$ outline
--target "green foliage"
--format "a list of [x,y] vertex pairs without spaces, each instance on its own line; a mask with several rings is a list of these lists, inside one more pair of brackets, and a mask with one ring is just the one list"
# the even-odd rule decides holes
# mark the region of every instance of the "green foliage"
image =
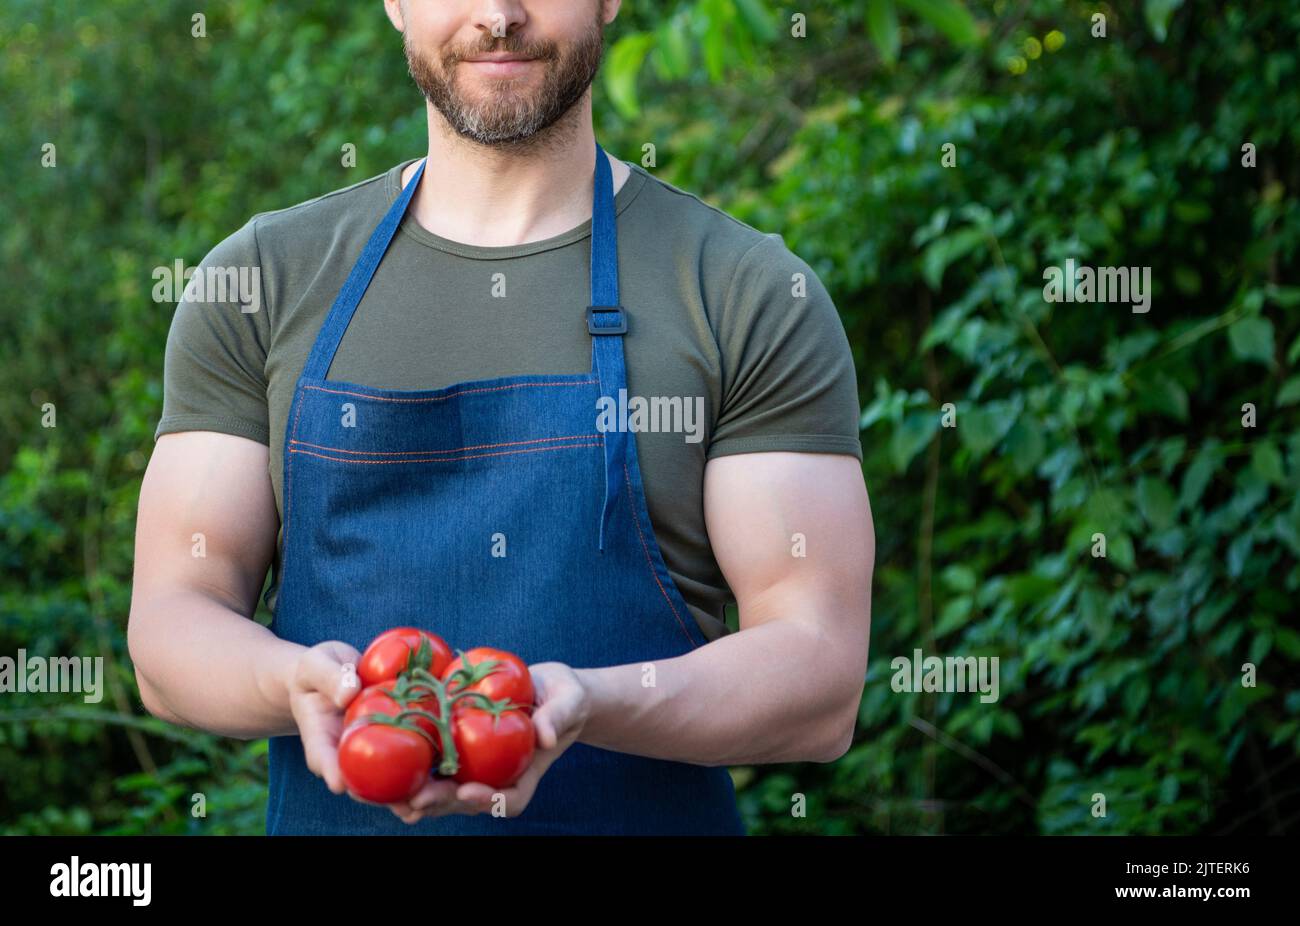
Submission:
[[[1300,16],[1293,4],[1154,0],[1122,9],[1070,1],[837,0],[794,11],[759,0],[627,4],[610,32],[595,104],[597,134],[605,146],[785,240],[818,271],[840,307],[862,381],[864,447],[878,540],[871,663],[855,745],[836,763],[734,769],[742,806],[753,832],[1233,832],[1295,829],[1300,717],[1295,596],[1300,582],[1300,325],[1296,324],[1300,170]],[[161,401],[161,355],[173,307],[150,301],[153,268],[198,258],[250,216],[370,177],[421,148],[425,114],[379,5],[233,0],[206,9],[207,39],[193,38],[191,5],[10,0],[0,32],[0,154],[11,170],[0,196],[0,262],[6,277],[0,321],[0,563],[0,651],[104,656],[107,686],[101,705],[66,696],[5,695],[0,710],[0,831],[28,833],[261,832],[266,746],[170,727],[142,711],[125,646],[135,503]],[[895,694],[889,661],[920,647],[928,655],[999,656],[1001,699],[990,705],[963,693]],[[1151,267],[1150,313],[1120,305],[1045,302],[1043,270],[1070,260],[1092,266]],[[1096,8],[1108,10],[1107,37],[1090,34]],[[57,145],[58,168],[40,166],[44,144]],[[43,405],[54,403],[58,427],[42,427]],[[1256,687],[1240,684],[1245,662],[1257,666]],[[346,143],[356,145],[357,167],[340,166]],[[190,813],[201,792],[208,816]]]

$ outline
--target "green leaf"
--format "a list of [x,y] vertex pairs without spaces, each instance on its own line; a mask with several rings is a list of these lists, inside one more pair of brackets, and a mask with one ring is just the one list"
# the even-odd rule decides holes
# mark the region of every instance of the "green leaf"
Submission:
[[1092,492],[1084,504],[1081,520],[1093,531],[1100,531],[1106,533],[1108,537],[1124,528],[1129,521],[1125,496],[1115,489],[1103,486]]
[[1143,389],[1144,404],[1180,422],[1187,422],[1189,415],[1189,399],[1185,388],[1169,376],[1160,375],[1148,386]]
[[1182,509],[1187,510],[1196,506],[1217,470],[1219,463],[1219,455],[1215,446],[1207,445],[1198,452],[1195,459],[1184,474],[1180,493],[1179,504]]
[[956,0],[901,0],[902,3],[945,35],[949,40],[958,45],[968,45],[977,41],[979,34],[975,20],[961,3]]
[[890,444],[890,456],[897,470],[901,472],[905,470],[914,456],[927,446],[940,426],[940,414],[934,410],[910,412],[904,419],[901,426],[895,429]]
[[1283,286],[1270,283],[1266,288],[1266,295],[1269,301],[1285,308],[1293,308],[1300,305],[1300,286]]
[[690,49],[684,21],[680,16],[675,16],[656,29],[656,59],[660,66],[661,76],[666,80],[680,80],[690,75]]
[[[1300,660],[1300,634],[1291,628],[1283,627],[1278,627],[1275,636],[1275,644],[1277,649],[1292,660]],[[1288,702],[1288,709],[1295,713],[1300,707],[1300,703],[1295,704]],[[1300,691],[1293,691],[1292,694],[1300,701]]]
[[1015,472],[1021,476],[1027,475],[1036,467],[1046,451],[1046,446],[1042,425],[1037,419],[1022,415],[1007,436],[1005,447],[1006,458]]
[[971,409],[959,416],[957,430],[962,443],[976,459],[982,458],[996,446],[1016,422],[1014,410],[1005,403],[991,403],[990,405]]
[[897,59],[900,45],[900,41],[896,7],[893,0],[868,0],[867,11],[867,22],[869,33],[884,62],[889,65],[893,65]]
[[1147,355],[1160,341],[1160,336],[1156,331],[1144,329],[1107,344],[1105,351],[1108,366],[1120,371],[1126,370],[1133,362]]
[[767,9],[763,0],[734,0],[741,18],[749,28],[750,32],[762,42],[771,42],[776,38],[778,33],[773,14]]
[[1290,510],[1285,512],[1278,512],[1273,519],[1272,532],[1274,537],[1284,544],[1296,557],[1300,559],[1300,495],[1297,495]]
[[922,276],[933,291],[939,291],[946,267],[972,251],[986,240],[986,232],[976,227],[968,227],[936,239],[928,245],[922,256]]
[[1229,327],[1228,336],[1233,353],[1238,359],[1257,361],[1272,366],[1274,351],[1274,334],[1272,322],[1267,318],[1260,316],[1251,316],[1238,321]]
[[1234,578],[1239,578],[1244,570],[1245,565],[1248,560],[1254,544],[1254,536],[1250,533],[1245,533],[1236,538],[1229,546],[1226,559],[1226,566],[1229,577]]
[[1008,711],[1000,711],[996,716],[996,727],[1011,739],[1019,739],[1023,733],[1023,729],[1021,723],[1016,715]]
[[1147,610],[1153,625],[1159,632],[1164,633],[1176,624],[1181,624],[1187,618],[1185,597],[1178,585],[1170,583],[1161,585],[1147,603]]
[[897,425],[901,423],[904,412],[908,405],[908,394],[902,390],[894,390],[882,379],[878,379],[875,388],[876,395],[872,402],[863,412],[859,422],[860,429],[867,430],[880,421],[887,420]]
[[973,600],[970,596],[962,595],[949,601],[943,608],[934,632],[936,637],[943,637],[964,626],[969,620],[973,612]]
[[957,592],[970,592],[974,590],[977,580],[976,573],[969,566],[961,564],[953,564],[942,572],[941,577],[947,586]]
[[1186,449],[1186,438],[1180,434],[1162,441],[1158,451],[1161,467],[1161,472],[1164,476],[1168,477],[1173,468],[1182,460]]
[[1276,401],[1277,406],[1282,407],[1295,404],[1300,401],[1300,376],[1293,376],[1284,383],[1279,391]]
[[735,13],[735,8],[726,0],[703,0],[697,10],[703,17],[703,33],[702,40],[704,59],[707,72],[711,81],[716,83],[722,79],[728,43],[727,28]]
[[1136,566],[1136,559],[1132,539],[1126,533],[1113,536],[1109,541],[1107,549],[1109,559],[1120,569],[1130,573]]
[[1193,624],[1193,628],[1196,633],[1204,635],[1216,626],[1218,622],[1229,610],[1235,604],[1237,599],[1233,596],[1224,596],[1212,600],[1198,608]]
[[1257,665],[1262,662],[1271,650],[1273,642],[1272,632],[1264,631],[1257,634],[1253,640],[1249,651],[1248,660]]
[[1097,641],[1104,640],[1112,628],[1108,597],[1094,585],[1087,585],[1081,591],[1078,598],[1078,608],[1083,624]]
[[1123,699],[1126,713],[1132,718],[1138,717],[1148,701],[1150,690],[1150,685],[1146,678],[1140,675],[1131,680],[1126,686]]
[[1173,523],[1176,505],[1173,493],[1164,480],[1152,477],[1144,477],[1138,482],[1137,493],[1137,503],[1140,511],[1150,526],[1157,531],[1164,530]]
[[647,33],[637,33],[625,36],[617,41],[609,53],[605,71],[605,86],[613,104],[625,118],[636,118],[640,112],[637,90],[638,77],[645,58],[654,45],[654,35]]
[[1273,732],[1269,739],[1269,746],[1275,746],[1295,735],[1300,726],[1296,721],[1288,721],[1278,726]]
[[1256,443],[1252,451],[1251,466],[1260,477],[1269,482],[1280,484],[1285,481],[1285,476],[1282,455],[1273,441],[1265,439]]
[[1182,4],[1184,0],[1145,0],[1144,11],[1147,24],[1156,40],[1163,43],[1167,35],[1168,22],[1171,16]]

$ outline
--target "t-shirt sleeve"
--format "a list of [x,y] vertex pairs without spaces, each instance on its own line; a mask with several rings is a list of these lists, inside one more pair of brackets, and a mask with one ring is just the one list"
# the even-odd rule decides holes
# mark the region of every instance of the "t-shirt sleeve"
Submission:
[[862,460],[856,374],[850,345],[835,305],[815,273],[775,235],[768,235],[745,252],[737,265],[719,322],[718,337],[723,369],[722,402],[706,458],[749,452],[784,451],[851,454]]
[[266,362],[270,326],[261,281],[260,259],[254,219],[216,246],[203,260],[191,278],[173,316],[165,351],[162,415],[154,439],[168,433],[198,430],[222,432],[269,444]]

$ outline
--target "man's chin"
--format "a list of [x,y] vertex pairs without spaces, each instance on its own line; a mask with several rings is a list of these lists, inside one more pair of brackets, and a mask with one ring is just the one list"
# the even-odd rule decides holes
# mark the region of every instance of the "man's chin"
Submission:
[[499,122],[487,122],[480,120],[474,120],[458,124],[451,120],[452,128],[464,138],[489,146],[505,146],[518,144],[537,134],[538,129],[535,123],[522,124],[518,122],[505,123]]
[[507,110],[514,112],[533,111],[537,105],[537,94],[523,89],[511,79],[489,81],[482,87],[473,89],[468,93],[458,93],[458,102],[464,110],[479,113],[485,113],[494,109]]

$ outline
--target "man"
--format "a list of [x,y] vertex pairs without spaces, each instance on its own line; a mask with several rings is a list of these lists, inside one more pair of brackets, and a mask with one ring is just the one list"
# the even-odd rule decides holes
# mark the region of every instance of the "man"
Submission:
[[[384,0],[428,109],[428,154],[377,177],[285,210],[258,215],[209,254],[202,268],[258,268],[259,310],[187,295],[178,307],[167,347],[164,410],[141,493],[129,642],[145,707],[158,717],[238,738],[271,737],[268,833],[743,833],[726,765],[836,759],[849,748],[866,670],[874,539],[859,446],[853,358],[833,304],[811,270],[782,244],[600,149],[593,134],[590,86],[619,0]],[[424,626],[457,647],[498,646],[527,660],[537,693],[535,759],[510,789],[433,778],[412,799],[384,808],[351,797],[335,757],[358,651],[384,628]],[[629,411],[637,398],[681,413],[657,431]],[[271,630],[250,620],[269,565]],[[740,631],[728,632],[722,610],[734,594]]]

